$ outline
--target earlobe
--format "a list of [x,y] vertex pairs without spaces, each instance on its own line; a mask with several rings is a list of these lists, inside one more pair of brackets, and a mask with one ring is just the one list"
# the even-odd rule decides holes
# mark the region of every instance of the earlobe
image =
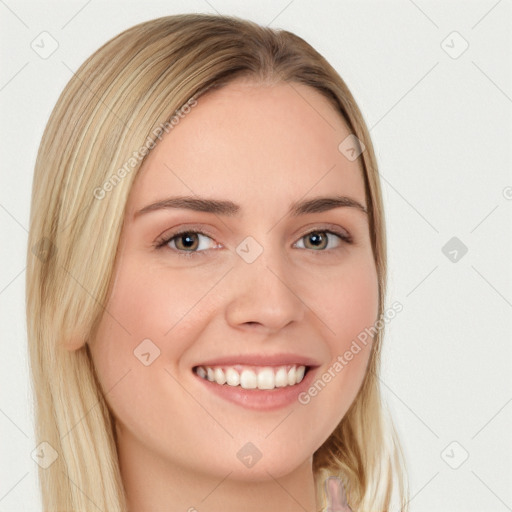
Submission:
[[63,348],[71,352],[78,350],[83,347],[86,343],[86,340],[83,339],[77,336],[73,336],[75,337],[68,338],[63,344]]

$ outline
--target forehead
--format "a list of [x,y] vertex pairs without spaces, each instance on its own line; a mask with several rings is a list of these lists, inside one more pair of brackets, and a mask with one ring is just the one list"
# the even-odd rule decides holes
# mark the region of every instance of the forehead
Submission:
[[301,196],[337,192],[351,195],[365,203],[361,160],[349,161],[337,147],[351,133],[343,118],[320,92],[303,84],[281,82],[273,85],[259,85],[239,79],[218,90],[211,91],[197,100],[197,105],[191,108],[147,156],[133,186],[130,201],[133,209],[144,202],[161,199],[167,195],[183,194],[236,199],[244,198],[247,202],[273,198],[287,202]]

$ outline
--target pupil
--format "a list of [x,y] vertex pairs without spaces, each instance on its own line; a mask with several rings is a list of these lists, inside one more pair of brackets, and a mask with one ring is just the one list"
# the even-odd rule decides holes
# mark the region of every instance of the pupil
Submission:
[[191,234],[185,234],[181,237],[183,242],[183,240],[187,240],[186,241],[183,245],[188,248],[191,248],[189,247],[194,246],[195,241],[193,239],[193,235]]
[[[322,245],[322,235],[318,233],[312,233],[310,236],[310,241],[313,241],[313,245],[314,245],[317,247]],[[315,241],[316,239],[316,243]]]

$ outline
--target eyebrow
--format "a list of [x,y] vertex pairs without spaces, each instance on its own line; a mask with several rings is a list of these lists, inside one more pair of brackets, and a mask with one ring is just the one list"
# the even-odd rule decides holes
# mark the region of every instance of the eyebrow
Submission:
[[[196,196],[175,196],[150,204],[135,212],[134,217],[135,218],[146,213],[164,209],[187,209],[195,211],[227,216],[234,216],[241,211],[240,205],[228,200],[209,199]],[[318,197],[297,202],[291,205],[288,212],[292,217],[308,214],[324,212],[333,209],[342,207],[353,208],[366,214],[368,213],[366,207],[356,200],[346,196],[333,196],[329,197]]]

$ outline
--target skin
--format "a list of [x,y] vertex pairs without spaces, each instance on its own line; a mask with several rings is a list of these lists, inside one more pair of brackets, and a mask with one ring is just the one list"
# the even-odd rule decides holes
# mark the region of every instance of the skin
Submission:
[[[346,195],[367,206],[360,159],[349,161],[337,148],[350,132],[341,117],[318,91],[300,84],[259,85],[245,80],[239,80],[199,98],[198,103],[149,153],[133,185],[127,206],[115,270],[115,281],[95,338],[89,342],[98,377],[115,418],[120,465],[130,512],[173,511],[260,511],[263,497],[266,511],[317,510],[312,467],[313,455],[343,418],[361,386],[370,354],[371,340],[307,406],[298,403],[270,412],[250,410],[211,394],[192,372],[192,367],[210,358],[238,354],[293,352],[314,358],[319,363],[318,378],[349,348],[356,335],[376,321],[378,313],[378,284],[366,213],[346,207],[294,217],[286,214],[292,202],[319,196]],[[241,213],[232,217],[181,209],[162,209],[135,216],[142,207],[174,195],[190,195],[234,201],[241,206]],[[156,250],[155,241],[185,228],[208,232],[196,238],[195,253],[190,259],[177,254],[187,250],[182,236]],[[236,253],[236,247],[250,235],[264,248],[262,254],[250,265]],[[133,354],[143,339],[149,339],[160,349],[160,355],[147,367]],[[263,457],[248,469],[235,455],[248,441],[257,446]],[[330,238],[329,246],[317,248],[306,234],[315,230]],[[352,245],[324,232],[331,225],[353,236]]]

